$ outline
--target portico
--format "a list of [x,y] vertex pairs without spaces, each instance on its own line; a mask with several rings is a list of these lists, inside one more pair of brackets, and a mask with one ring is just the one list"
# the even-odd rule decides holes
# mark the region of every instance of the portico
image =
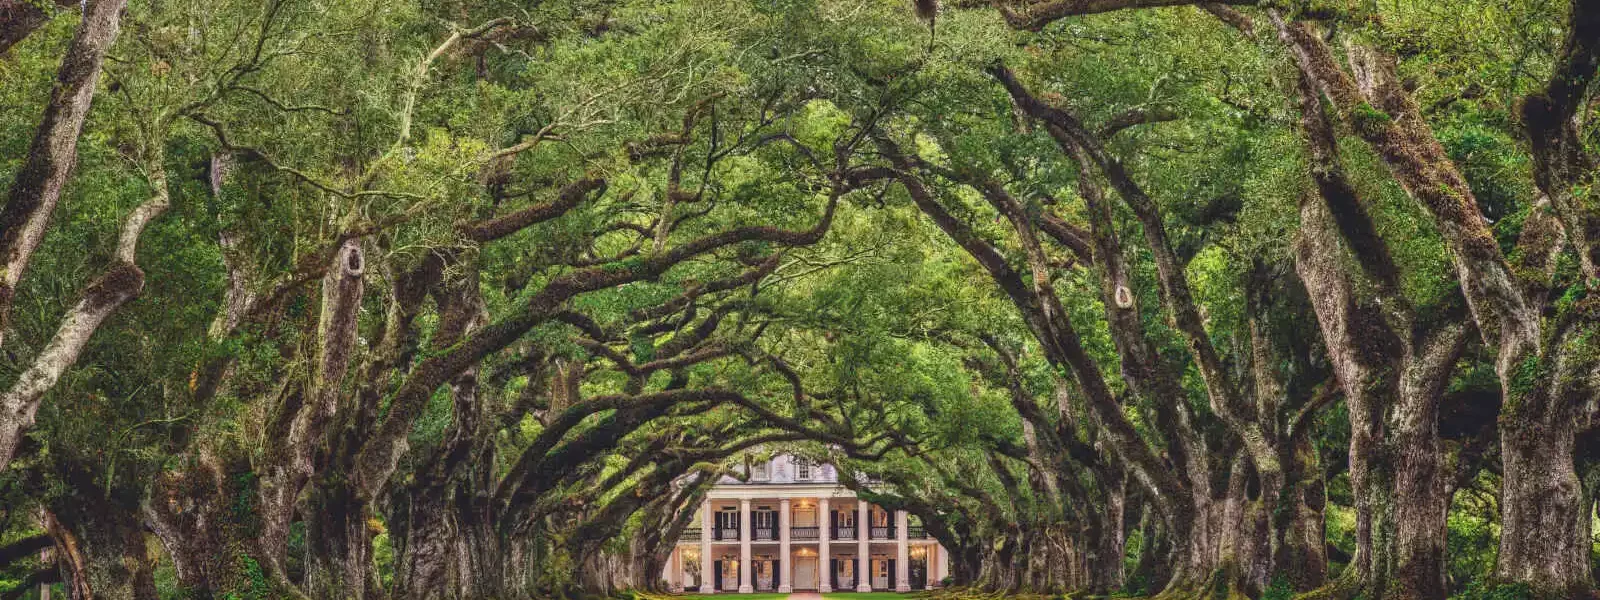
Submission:
[[734,480],[716,485],[698,509],[694,524],[685,530],[663,574],[672,589],[713,593],[873,591],[909,591],[934,587],[947,573],[945,553],[905,511],[886,510],[854,497],[854,493],[837,484],[828,465],[794,464],[781,456],[752,482]]

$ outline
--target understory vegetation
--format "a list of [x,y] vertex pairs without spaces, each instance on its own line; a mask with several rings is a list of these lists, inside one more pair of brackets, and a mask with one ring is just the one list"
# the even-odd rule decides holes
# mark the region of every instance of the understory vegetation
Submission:
[[0,599],[403,599],[664,598],[663,566],[714,482],[779,452],[832,463],[859,498],[912,515],[950,554],[950,584],[932,599],[1135,597],[1186,599],[1526,599],[1595,597],[1600,430],[1600,0],[543,0],[0,0],[0,589]]

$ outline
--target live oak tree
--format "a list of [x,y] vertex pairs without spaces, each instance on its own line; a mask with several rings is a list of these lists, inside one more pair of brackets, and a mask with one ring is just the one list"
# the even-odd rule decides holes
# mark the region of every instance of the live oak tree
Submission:
[[0,294],[0,597],[20,597],[47,583],[75,597],[538,598],[666,591],[658,575],[713,483],[779,451],[833,462],[859,497],[908,513],[949,552],[956,592],[1234,597],[1435,598],[1489,594],[1592,595],[1596,361],[1594,300],[1600,235],[1595,189],[1600,8],[1594,1],[1407,3],[1126,0],[460,1],[422,3],[95,2],[0,2],[0,146],[8,192],[0,224],[6,262]]

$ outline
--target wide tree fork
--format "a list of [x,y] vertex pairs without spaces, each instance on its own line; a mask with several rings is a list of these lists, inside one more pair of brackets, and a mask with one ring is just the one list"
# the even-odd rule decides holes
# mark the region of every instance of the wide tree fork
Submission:
[[[1439,405],[1454,364],[1466,346],[1472,328],[1445,310],[1443,322],[1429,323],[1419,317],[1385,283],[1398,277],[1385,242],[1378,236],[1339,160],[1332,121],[1316,93],[1303,78],[1297,87],[1302,129],[1311,162],[1313,182],[1300,201],[1301,229],[1295,252],[1296,268],[1311,297],[1334,370],[1342,386],[1351,417],[1350,476],[1357,508],[1357,550],[1345,574],[1319,593],[1321,597],[1347,598],[1359,595],[1443,598],[1448,496],[1438,424]],[[1357,276],[1345,268],[1347,251],[1365,274],[1377,281],[1375,298],[1359,293]],[[1395,455],[1403,457],[1397,464],[1388,464]]]
[[[1569,289],[1582,290],[1594,279],[1593,238],[1584,232],[1592,226],[1594,209],[1582,207],[1571,194],[1594,159],[1569,143],[1578,107],[1594,78],[1600,3],[1581,0],[1572,3],[1566,42],[1549,85],[1524,103],[1524,118],[1536,156],[1536,181],[1550,205],[1535,204],[1519,238],[1515,265],[1494,240],[1470,187],[1444,151],[1409,92],[1398,82],[1395,57],[1354,40],[1345,44],[1355,75],[1342,70],[1325,41],[1304,22],[1290,22],[1272,11],[1273,23],[1302,73],[1374,150],[1407,193],[1428,211],[1446,242],[1474,320],[1485,344],[1495,349],[1495,370],[1502,387],[1502,413],[1499,420],[1503,468],[1502,535],[1495,576],[1504,581],[1526,583],[1539,595],[1566,596],[1589,594],[1594,582],[1587,563],[1590,519],[1575,465],[1579,412],[1597,394],[1592,372],[1598,360],[1585,340],[1600,326],[1600,319],[1589,299],[1556,308],[1549,290],[1552,259],[1567,237],[1573,238],[1587,280],[1570,284]],[[1542,317],[1547,307],[1555,308],[1555,319]]]

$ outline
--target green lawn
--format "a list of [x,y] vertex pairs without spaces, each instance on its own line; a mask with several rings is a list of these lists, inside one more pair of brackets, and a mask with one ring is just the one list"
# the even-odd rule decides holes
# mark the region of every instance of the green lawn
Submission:
[[715,599],[720,600],[724,598],[735,598],[739,600],[784,600],[790,595],[786,593],[762,593],[740,594],[732,592],[727,592],[710,595],[694,594],[676,595],[672,596],[673,600],[687,599],[690,600],[708,600]]
[[835,592],[822,595],[824,600],[903,600],[915,596],[921,592],[904,593],[884,592]]

